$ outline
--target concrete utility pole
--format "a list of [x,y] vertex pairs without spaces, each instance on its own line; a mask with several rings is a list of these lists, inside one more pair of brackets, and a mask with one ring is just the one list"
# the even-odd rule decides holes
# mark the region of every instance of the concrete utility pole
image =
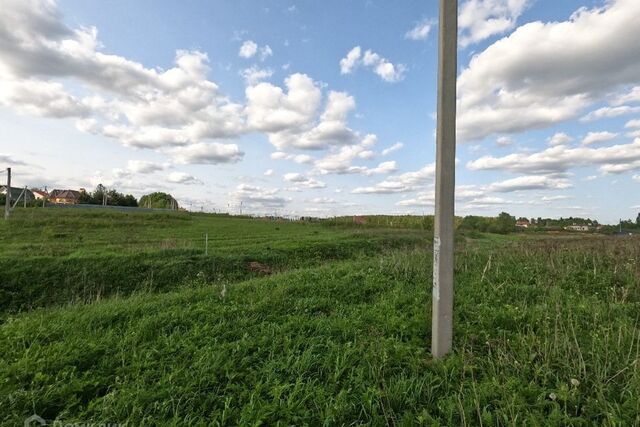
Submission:
[[11,168],[7,168],[7,184],[6,191],[5,210],[4,217],[7,221],[10,215],[11,207]]
[[453,326],[454,238],[455,170],[456,128],[456,103],[458,8],[458,0],[440,0],[438,88],[437,115],[436,183],[435,197],[434,248],[432,320],[432,355],[436,358],[444,357],[452,348]]

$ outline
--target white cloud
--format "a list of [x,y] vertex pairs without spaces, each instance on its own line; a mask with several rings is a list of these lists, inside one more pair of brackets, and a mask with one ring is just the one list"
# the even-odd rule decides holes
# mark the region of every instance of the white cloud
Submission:
[[83,117],[89,114],[89,108],[76,98],[65,91],[63,85],[59,83],[42,81],[35,79],[24,79],[24,80],[0,77],[0,105],[11,107],[22,113],[36,116],[57,118],[72,117]]
[[408,192],[418,190],[429,182],[433,180],[435,172],[435,164],[430,164],[417,171],[405,173],[387,178],[387,179],[372,186],[366,187],[357,187],[351,192],[357,194],[388,194]]
[[552,146],[563,145],[573,141],[573,138],[565,133],[556,133],[551,137],[547,140],[548,144]]
[[340,64],[341,74],[350,74],[359,65],[361,57],[361,46],[356,46],[347,53],[346,57],[340,60]]
[[341,74],[351,74],[358,66],[362,65],[369,68],[382,79],[387,82],[392,83],[398,82],[404,79],[406,68],[405,64],[394,64],[385,58],[368,49],[363,55],[360,46],[355,46],[340,62]]
[[486,187],[487,191],[502,193],[527,190],[548,190],[567,189],[572,187],[572,185],[568,179],[564,177],[557,177],[546,175],[535,175],[531,176],[523,176],[498,182],[493,183]]
[[588,145],[596,143],[609,141],[616,138],[619,134],[606,131],[600,132],[589,132],[585,137],[582,142],[584,145]]
[[628,121],[625,125],[626,128],[640,128],[640,119],[635,119],[637,120],[632,120]]
[[504,136],[500,137],[496,140],[496,145],[501,146],[499,147],[504,147],[508,146],[513,145],[514,141],[511,138]]
[[404,144],[400,142],[396,142],[391,146],[383,150],[381,153],[382,156],[386,156],[390,154],[403,148],[404,146]]
[[269,169],[265,171],[263,175],[266,176],[273,176],[275,173],[273,169]]
[[357,135],[347,124],[348,116],[355,108],[355,98],[344,92],[330,91],[326,99],[325,107],[318,118],[322,97],[322,92],[318,84],[305,74],[293,74],[285,80],[286,92],[281,88],[265,82],[246,89],[247,103],[246,112],[250,128],[268,133],[270,144],[281,150],[288,148],[319,150],[334,146],[349,145],[357,141]]
[[171,172],[167,178],[168,181],[172,183],[183,184],[202,184],[202,182],[195,177],[187,173],[183,172]]
[[254,58],[257,54],[262,62],[268,57],[273,55],[273,51],[269,45],[260,46],[252,40],[245,40],[239,49],[238,56],[247,59]]
[[167,165],[163,164],[159,164],[154,162],[139,160],[129,160],[127,165],[127,169],[133,173],[140,174],[148,174],[163,170],[167,168]]
[[307,177],[299,173],[288,173],[284,175],[284,180],[293,183],[298,186],[306,188],[313,189],[325,188],[326,184],[313,178]]
[[[549,126],[575,117],[585,108],[617,89],[640,81],[640,26],[636,24],[640,19],[640,2],[633,0],[611,0],[605,6],[591,9],[581,8],[567,21],[546,23],[536,22],[525,24],[472,58],[468,67],[461,73],[458,81],[459,97],[458,134],[461,140],[480,139],[495,133],[515,133]],[[623,27],[625,31],[610,31]]]
[[241,70],[240,75],[244,78],[246,85],[252,86],[261,81],[270,78],[273,74],[273,70],[269,69],[261,69],[255,66]]
[[239,50],[238,55],[239,56],[243,58],[248,59],[253,57],[257,54],[258,50],[258,44],[251,40],[247,40],[245,41],[244,41]]
[[175,162],[179,164],[209,164],[236,163],[243,159],[244,154],[236,144],[206,143],[199,143],[184,147],[178,147],[169,151],[173,157]]
[[603,107],[591,112],[580,119],[582,122],[586,122],[593,121],[606,118],[611,118],[634,113],[640,112],[640,107],[634,107],[623,105],[624,106],[610,107]]
[[283,197],[277,195],[279,189],[265,189],[261,187],[244,184],[240,184],[236,188],[230,195],[231,203],[235,205],[242,205],[245,209],[254,211],[257,213],[272,213],[272,209],[277,209],[282,208],[289,203],[291,199]]
[[636,139],[633,143],[596,148],[586,147],[570,148],[564,145],[555,146],[537,153],[515,153],[502,157],[484,156],[476,160],[467,163],[467,167],[472,170],[501,170],[516,173],[541,174],[564,172],[574,167],[599,165],[603,170],[613,173],[624,165],[632,165],[640,159],[640,139]]
[[528,0],[469,0],[461,5],[459,15],[460,39],[459,44],[464,47],[479,42],[492,36],[502,34],[515,28],[518,18],[532,1]]
[[420,40],[426,40],[431,30],[435,23],[435,20],[426,18],[421,21],[417,23],[414,27],[405,34],[405,38],[408,39],[417,41]]
[[640,102],[640,86],[635,86],[637,87],[633,87],[629,93],[622,95],[616,98],[613,102],[614,105],[621,105],[627,103],[631,103]]

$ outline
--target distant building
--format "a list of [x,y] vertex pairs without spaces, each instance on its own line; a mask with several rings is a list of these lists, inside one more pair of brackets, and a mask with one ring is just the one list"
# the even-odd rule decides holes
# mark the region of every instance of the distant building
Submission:
[[525,228],[529,228],[531,224],[530,225],[530,221],[526,219],[524,219],[516,221],[516,227]]
[[[14,203],[20,197],[24,190],[24,197],[26,197],[26,202],[30,202],[34,200],[34,194],[30,190],[22,188],[15,187],[11,187],[11,199]],[[7,185],[2,185],[4,186],[0,186],[0,195],[7,195]],[[23,201],[22,197],[20,200]]]
[[60,204],[77,204],[81,195],[80,191],[72,190],[52,190],[49,196],[49,201],[53,203]]
[[591,228],[587,225],[577,225],[573,224],[575,225],[566,226],[564,230],[571,231],[584,232],[588,232],[590,229]]
[[41,200],[45,199],[45,200],[49,198],[49,196],[48,192],[43,190],[37,189],[33,188],[35,189],[31,189],[31,191],[33,194],[35,199],[37,200]]

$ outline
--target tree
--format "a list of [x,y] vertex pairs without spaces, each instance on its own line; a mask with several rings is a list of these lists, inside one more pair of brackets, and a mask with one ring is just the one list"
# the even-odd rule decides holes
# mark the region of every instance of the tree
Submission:
[[636,224],[639,228],[640,226],[640,213],[638,213],[636,220]]
[[98,184],[93,192],[90,194],[85,191],[81,192],[79,200],[79,203],[101,205],[102,205],[106,195],[107,205],[114,206],[129,206],[134,207],[138,206],[138,203],[134,196],[129,194],[125,195],[114,189],[108,190],[102,184]]
[[495,227],[492,231],[497,233],[504,234],[515,231],[516,227],[516,218],[505,212],[501,212],[495,221]]
[[150,194],[142,196],[139,201],[139,206],[143,208],[166,209],[178,209],[178,204],[175,198],[169,194],[162,192],[155,192]]

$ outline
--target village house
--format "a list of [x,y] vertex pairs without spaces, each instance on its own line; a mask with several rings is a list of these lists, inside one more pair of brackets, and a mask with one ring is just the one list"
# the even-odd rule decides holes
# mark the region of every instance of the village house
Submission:
[[48,199],[49,195],[47,191],[34,188],[30,190],[33,194],[35,199],[38,200],[44,200]]
[[523,228],[529,228],[530,224],[530,221],[527,219],[521,219],[516,222],[516,227]]
[[49,201],[53,203],[60,204],[77,204],[79,200],[81,193],[75,190],[52,190],[49,196]]
[[[21,201],[25,200],[20,197],[24,192],[24,197],[26,197],[26,202],[30,202],[34,200],[34,194],[30,190],[23,188],[15,187],[11,187],[11,199],[14,203],[19,197]],[[7,195],[7,186],[3,184],[0,188],[0,195]]]

